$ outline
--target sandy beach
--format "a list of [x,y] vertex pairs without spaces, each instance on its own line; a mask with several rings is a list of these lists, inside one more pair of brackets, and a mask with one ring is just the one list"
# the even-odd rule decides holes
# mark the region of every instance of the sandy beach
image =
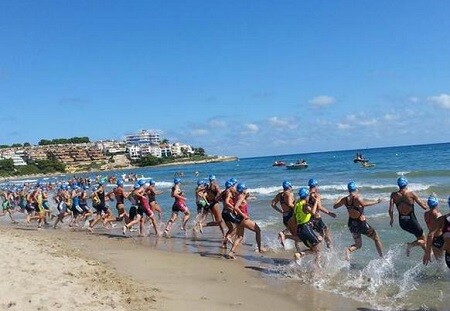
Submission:
[[262,277],[257,266],[243,266],[241,261],[231,261],[213,252],[199,254],[162,251],[148,244],[164,243],[164,249],[170,249],[171,240],[153,241],[144,241],[140,238],[124,238],[120,235],[106,233],[94,234],[49,229],[39,230],[24,225],[8,226],[2,225],[0,239],[2,250],[0,254],[0,275],[2,279],[0,305],[0,310],[98,310],[258,310],[288,309],[305,310],[356,310],[360,305],[354,301],[330,294],[317,291],[307,286],[289,286],[289,282],[272,281]]

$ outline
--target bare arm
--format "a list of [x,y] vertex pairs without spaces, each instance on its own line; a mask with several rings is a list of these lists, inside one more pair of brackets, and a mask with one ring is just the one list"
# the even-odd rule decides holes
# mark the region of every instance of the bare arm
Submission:
[[431,253],[433,240],[437,232],[443,227],[444,223],[445,216],[442,216],[438,218],[434,227],[429,229],[430,230],[427,237],[426,246],[425,252],[423,258],[423,264],[427,266],[430,261],[431,263]]
[[427,208],[427,205],[414,193],[412,193],[412,197],[417,204],[424,210],[428,209]]
[[395,204],[392,196],[391,194],[391,198],[390,198],[388,211],[390,219],[390,225],[392,228],[393,224],[394,219],[393,221],[394,208]]
[[281,213],[283,212],[282,209],[277,206],[277,205],[280,201],[280,193],[279,193],[272,199],[271,203],[271,207],[277,211]]
[[345,197],[342,198],[338,200],[334,203],[333,208],[336,209],[344,205],[345,201]]

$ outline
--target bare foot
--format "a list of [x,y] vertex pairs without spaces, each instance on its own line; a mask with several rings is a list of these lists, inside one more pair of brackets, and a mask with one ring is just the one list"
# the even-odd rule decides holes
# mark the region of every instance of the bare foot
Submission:
[[126,225],[125,224],[122,228],[122,231],[123,235],[126,235],[127,229],[128,229]]
[[233,251],[230,251],[226,256],[227,259],[236,259],[235,254]]

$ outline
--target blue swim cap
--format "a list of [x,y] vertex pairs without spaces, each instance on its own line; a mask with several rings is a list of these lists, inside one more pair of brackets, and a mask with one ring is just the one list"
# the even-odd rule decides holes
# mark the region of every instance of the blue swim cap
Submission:
[[149,185],[154,185],[157,183],[152,179],[150,179],[149,183],[151,184]]
[[133,187],[134,189],[138,189],[142,186],[138,183],[140,182],[136,182]]
[[311,179],[308,181],[308,185],[310,188],[318,186],[319,183],[318,182],[316,179]]
[[229,179],[231,180],[229,181],[231,181],[233,185],[237,184],[237,179],[233,177]]
[[137,182],[138,185],[139,183],[139,186],[142,186],[147,182],[143,179],[139,179]]
[[209,175],[209,181],[212,181],[216,179],[215,175]]
[[298,192],[298,194],[301,199],[305,199],[309,194],[309,190],[306,188],[300,188]]
[[358,188],[356,183],[352,181],[353,182],[349,182],[347,186],[347,188],[349,192],[353,192],[357,190]]
[[282,186],[284,190],[288,190],[288,189],[292,188],[292,184],[288,181],[283,181]]
[[401,189],[405,188],[408,184],[408,180],[404,177],[399,177],[397,180],[398,187]]
[[236,187],[236,190],[240,193],[244,192],[247,188],[245,184],[246,183],[238,183]]
[[198,186],[203,185],[207,182],[204,181],[206,180],[201,179],[197,180],[197,184]]
[[231,180],[227,180],[225,183],[225,188],[228,189],[232,187],[233,186],[234,186],[233,182]]
[[181,183],[181,179],[179,178],[174,178],[174,182],[173,180],[174,184],[177,184]]
[[123,186],[124,182],[122,179],[117,180],[117,184],[116,182],[117,186]]
[[427,204],[430,209],[435,208],[437,207],[439,202],[437,198],[435,196],[431,195],[428,197]]

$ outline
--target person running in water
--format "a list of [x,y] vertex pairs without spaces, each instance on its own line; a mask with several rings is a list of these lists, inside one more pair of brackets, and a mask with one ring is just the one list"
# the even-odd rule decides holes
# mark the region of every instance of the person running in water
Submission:
[[318,188],[319,184],[316,179],[311,179],[308,181],[309,191],[309,205],[313,206],[317,200],[318,204],[316,212],[313,216],[311,221],[313,226],[313,229],[317,232],[324,238],[327,248],[331,248],[331,235],[330,231],[327,226],[323,221],[320,212],[328,215],[333,218],[336,218],[336,214],[330,211],[323,207],[320,194]]
[[[434,225],[428,234],[427,239],[425,252],[423,258],[423,262],[426,266],[431,260],[431,254],[433,242],[434,238],[438,236],[441,231],[444,240],[443,242],[442,249],[445,253],[445,261],[448,268],[450,269],[450,213],[447,214],[439,217],[436,221]],[[450,196],[448,199],[448,205],[450,208]]]
[[353,236],[355,243],[346,249],[346,260],[349,260],[349,255],[362,247],[362,241],[361,234],[365,235],[374,241],[377,251],[381,258],[383,255],[383,247],[379,235],[367,222],[364,213],[364,208],[380,203],[381,199],[373,201],[364,200],[357,194],[358,188],[354,181],[348,183],[347,187],[349,195],[339,199],[335,202],[333,207],[336,209],[344,205],[346,206],[349,216],[348,225],[349,229]]
[[235,253],[237,249],[240,245],[243,239],[245,229],[255,232],[255,237],[257,245],[257,251],[261,253],[265,251],[261,246],[261,230],[259,226],[254,221],[250,219],[248,212],[248,199],[250,198],[250,194],[247,190],[246,184],[242,183],[238,183],[236,186],[236,190],[238,194],[234,209],[240,222],[237,227],[236,238],[230,251],[226,257],[230,259],[235,259]]
[[318,264],[320,247],[321,238],[317,236],[313,229],[313,226],[311,222],[313,216],[316,214],[318,206],[318,200],[316,200],[313,206],[310,205],[308,200],[309,192],[308,188],[300,188],[298,192],[299,198],[295,203],[294,211],[294,215],[297,225],[297,232],[298,238],[309,248],[302,252],[296,252],[295,257],[297,260],[304,256],[308,254],[315,255],[315,263]]
[[408,181],[404,176],[397,179],[397,183],[399,190],[391,193],[388,212],[390,217],[390,225],[393,226],[393,222],[394,206],[396,206],[399,214],[399,224],[402,229],[412,234],[416,237],[417,240],[407,243],[406,254],[409,257],[411,248],[418,246],[425,250],[426,246],[425,236],[424,235],[423,230],[416,217],[414,211],[414,203],[417,203],[422,209],[426,210],[427,208],[426,204],[412,191],[408,190]]
[[[442,215],[439,209],[439,201],[434,194],[430,195],[427,201],[427,204],[429,208],[424,214],[424,219],[430,233],[437,225],[437,221]],[[444,238],[442,228],[439,228],[435,234],[433,238],[431,247],[436,260],[441,260],[443,255],[442,249],[444,244]]]
[[171,196],[175,199],[172,208],[172,213],[171,217],[166,225],[163,235],[168,237],[172,226],[178,217],[178,212],[182,212],[184,215],[181,227],[182,231],[186,230],[186,225],[190,217],[190,213],[188,208],[185,203],[187,198],[183,196],[183,192],[180,187],[181,183],[181,179],[177,177],[174,180],[174,184],[171,191]]
[[296,226],[295,218],[292,218],[295,204],[295,199],[292,190],[292,186],[291,182],[287,181],[283,181],[282,186],[283,190],[277,193],[271,202],[271,207],[275,210],[282,214],[282,219],[285,229],[279,232],[278,236],[281,244],[284,248],[284,243],[286,238],[292,239],[298,241],[296,229],[297,225]]

